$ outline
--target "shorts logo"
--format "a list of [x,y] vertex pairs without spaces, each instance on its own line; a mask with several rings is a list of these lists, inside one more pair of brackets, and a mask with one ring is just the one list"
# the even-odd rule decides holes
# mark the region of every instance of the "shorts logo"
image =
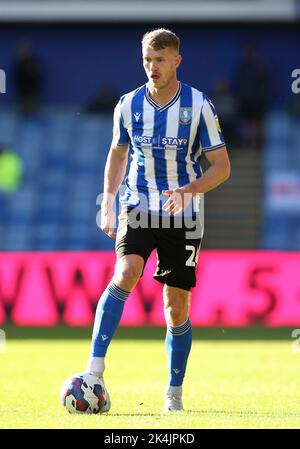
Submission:
[[179,118],[180,124],[187,125],[188,125],[191,123],[192,119],[192,108],[190,107],[181,107],[179,111]]

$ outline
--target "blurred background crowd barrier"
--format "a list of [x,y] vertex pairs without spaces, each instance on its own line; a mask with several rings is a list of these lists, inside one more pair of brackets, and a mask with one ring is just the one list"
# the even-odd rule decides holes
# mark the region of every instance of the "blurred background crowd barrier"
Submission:
[[[298,297],[299,291],[299,283],[297,277],[300,261],[300,254],[292,252],[246,251],[232,251],[204,250],[201,255],[201,262],[198,267],[197,285],[193,290],[193,299],[191,303],[190,318],[195,326],[236,327],[243,327],[256,325],[272,327],[281,326],[294,326],[299,324],[300,306]],[[61,252],[7,253],[0,255],[0,325],[8,321],[21,326],[54,326],[60,324],[66,324],[72,326],[91,326],[99,297],[112,276],[115,256],[113,251],[92,252],[79,252]],[[164,326],[165,321],[162,303],[162,284],[153,281],[152,277],[156,264],[156,256],[152,254],[146,266],[143,276],[125,304],[121,325],[132,326],[152,325]]]
[[[120,96],[146,82],[142,64],[140,41],[143,34],[150,29],[166,25],[181,37],[182,65],[179,70],[179,80],[207,93],[215,104],[232,163],[232,176],[224,185],[206,195],[205,212],[205,236],[200,257],[198,285],[194,291],[199,310],[193,312],[195,325],[248,325],[257,323],[271,325],[290,325],[300,314],[295,299],[300,289],[296,268],[300,246],[300,95],[293,86],[293,71],[300,68],[300,5],[299,1],[187,1],[118,2],[114,1],[0,1],[0,68],[5,74],[6,88],[0,95],[0,324],[11,318],[16,324],[38,324],[30,311],[40,309],[36,302],[51,296],[46,285],[43,257],[38,252],[56,251],[51,258],[51,270],[56,270],[54,256],[58,267],[65,251],[85,251],[76,260],[65,273],[65,282],[74,282],[74,293],[82,290],[75,280],[86,278],[82,271],[90,253],[97,272],[93,281],[92,306],[102,291],[107,259],[113,264],[113,242],[96,227],[96,216],[100,208],[96,203],[97,195],[102,192],[104,167],[112,136],[112,111]],[[136,323],[162,324],[159,318],[147,312],[147,299],[133,299],[143,294],[138,289],[131,300],[133,312],[145,306]],[[202,304],[218,296],[211,293],[214,265],[225,295],[213,315]],[[230,310],[240,301],[243,296],[246,307],[238,318],[228,318],[223,299],[234,297]],[[91,323],[91,308],[82,320],[75,317],[60,319],[69,324],[86,325]],[[260,295],[250,307],[251,295],[258,278],[262,279]],[[234,259],[229,286],[221,268]],[[48,325],[54,325],[61,311],[59,298],[54,308]],[[31,295],[12,292],[18,286],[33,291]],[[26,321],[23,311],[25,303],[33,321]],[[152,280],[154,298],[161,286]],[[260,319],[266,307],[270,307],[271,313]],[[29,252],[20,263],[16,261],[23,252]],[[122,324],[130,322],[128,310]],[[26,273],[31,273],[31,281],[26,281]],[[249,279],[240,287],[240,279]],[[88,307],[83,298],[81,307]],[[277,300],[271,300],[274,290]],[[206,263],[210,267],[206,275]]]

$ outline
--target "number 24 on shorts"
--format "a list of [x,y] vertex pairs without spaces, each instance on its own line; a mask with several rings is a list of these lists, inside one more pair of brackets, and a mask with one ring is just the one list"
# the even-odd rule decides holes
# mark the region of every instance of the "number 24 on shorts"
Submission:
[[185,265],[191,267],[196,267],[198,260],[199,252],[200,248],[192,245],[186,245],[185,248],[187,251],[191,252],[191,253],[186,261]]

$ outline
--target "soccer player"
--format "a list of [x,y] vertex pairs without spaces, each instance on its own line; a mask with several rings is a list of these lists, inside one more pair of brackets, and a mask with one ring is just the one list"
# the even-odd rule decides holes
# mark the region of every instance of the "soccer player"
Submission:
[[[172,32],[166,29],[158,29],[145,34],[142,41],[143,64],[148,80],[146,84],[123,96],[115,108],[113,138],[106,164],[102,208],[101,228],[111,238],[116,238],[116,248],[117,260],[113,277],[100,299],[97,308],[94,324],[90,356],[87,367],[89,372],[103,379],[107,349],[120,321],[125,301],[142,275],[146,261],[153,249],[157,250],[158,261],[154,278],[164,284],[163,293],[164,309],[167,326],[166,346],[169,374],[169,381],[165,393],[165,413],[183,410],[182,387],[191,346],[192,332],[189,316],[190,289],[196,285],[195,272],[203,230],[188,233],[193,222],[196,229],[204,193],[216,187],[230,176],[230,163],[214,106],[208,97],[200,91],[178,81],[176,73],[182,58],[179,52],[179,38]],[[130,153],[129,171],[125,181],[126,189],[122,199],[122,207],[117,231],[115,234],[115,215],[113,204],[124,177]],[[200,159],[203,152],[211,165],[203,175],[200,164]],[[101,411],[108,411],[110,407],[109,398]],[[136,227],[137,221],[144,224]]]

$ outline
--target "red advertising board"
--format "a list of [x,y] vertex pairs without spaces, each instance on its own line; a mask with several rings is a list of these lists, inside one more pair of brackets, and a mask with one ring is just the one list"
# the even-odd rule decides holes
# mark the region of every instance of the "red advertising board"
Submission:
[[[194,326],[250,326],[256,324],[267,326],[300,326],[300,253],[272,251],[228,251],[202,250],[199,259],[197,278],[197,285],[192,291],[190,318]],[[9,253],[0,253],[0,325],[9,322],[24,326],[53,326],[63,323],[72,326],[88,326],[92,324],[95,311],[99,297],[112,277],[115,258],[114,252],[103,251],[99,252]],[[156,257],[153,253],[147,264],[142,278],[126,302],[121,324],[129,326],[142,325],[165,325],[162,298],[162,285],[152,278],[155,269]]]

